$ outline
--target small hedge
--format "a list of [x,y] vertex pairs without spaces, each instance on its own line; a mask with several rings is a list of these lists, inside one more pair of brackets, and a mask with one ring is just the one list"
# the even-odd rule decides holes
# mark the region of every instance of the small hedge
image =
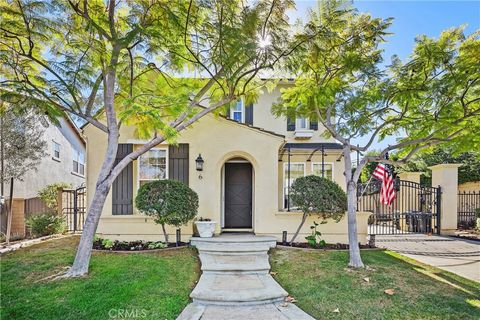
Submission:
[[62,233],[66,232],[66,225],[64,217],[58,215],[54,213],[43,213],[34,215],[27,219],[26,224],[29,229],[34,237],[38,237]]
[[292,238],[291,242],[293,242],[297,236],[306,220],[309,215],[314,214],[318,215],[323,219],[331,218],[338,222],[343,216],[347,208],[347,195],[337,183],[325,178],[313,175],[297,178],[292,185],[290,192],[290,197],[295,207],[296,207],[303,212],[302,220],[297,230]]
[[146,183],[140,187],[135,200],[136,207],[144,214],[154,217],[156,223],[161,225],[165,238],[165,242],[168,243],[168,235],[165,229],[165,225],[172,225],[178,227],[185,224],[196,216],[198,208],[198,195],[190,188],[182,182],[171,180],[159,180]]

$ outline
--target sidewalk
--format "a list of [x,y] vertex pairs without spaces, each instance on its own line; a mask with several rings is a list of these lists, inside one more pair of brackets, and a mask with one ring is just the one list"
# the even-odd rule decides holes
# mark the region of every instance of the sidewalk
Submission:
[[384,236],[376,235],[376,246],[400,253],[408,257],[416,260],[456,274],[475,281],[480,282],[480,242],[449,237],[433,235],[431,236],[419,234],[405,234],[407,235]]

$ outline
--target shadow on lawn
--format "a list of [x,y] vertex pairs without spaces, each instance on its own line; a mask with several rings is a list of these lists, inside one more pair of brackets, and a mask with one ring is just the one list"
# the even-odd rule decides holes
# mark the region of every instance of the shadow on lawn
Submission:
[[385,251],[385,253],[395,258],[403,261],[413,266],[414,270],[430,277],[436,280],[447,284],[451,286],[475,297],[478,299],[480,296],[480,283],[467,279],[450,272],[419,262],[415,260],[396,253],[391,251]]

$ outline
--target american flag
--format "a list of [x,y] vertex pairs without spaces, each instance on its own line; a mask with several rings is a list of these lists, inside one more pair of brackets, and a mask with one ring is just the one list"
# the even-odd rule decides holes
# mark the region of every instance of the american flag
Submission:
[[387,205],[391,205],[396,197],[394,186],[393,176],[389,172],[385,165],[380,162],[375,169],[373,173],[373,177],[383,182],[382,183],[380,193],[380,203]]

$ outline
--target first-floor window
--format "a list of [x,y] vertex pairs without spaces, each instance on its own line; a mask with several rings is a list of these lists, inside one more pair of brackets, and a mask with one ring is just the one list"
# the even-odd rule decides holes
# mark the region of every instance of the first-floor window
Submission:
[[290,166],[288,163],[284,163],[284,208],[294,209],[295,205],[294,204],[289,197],[290,189],[293,183],[297,178],[305,176],[305,163],[290,163]]
[[[323,177],[324,177],[328,179],[333,180],[333,165],[330,163],[324,163],[323,168]],[[312,163],[312,174],[315,175],[322,177],[322,163]]]
[[149,181],[156,180],[160,180],[167,179],[167,151],[164,149],[153,149],[140,156],[139,161],[139,182],[140,186],[144,183]]
[[75,149],[73,151],[73,172],[79,174],[83,176],[85,173],[85,156],[83,152]]

